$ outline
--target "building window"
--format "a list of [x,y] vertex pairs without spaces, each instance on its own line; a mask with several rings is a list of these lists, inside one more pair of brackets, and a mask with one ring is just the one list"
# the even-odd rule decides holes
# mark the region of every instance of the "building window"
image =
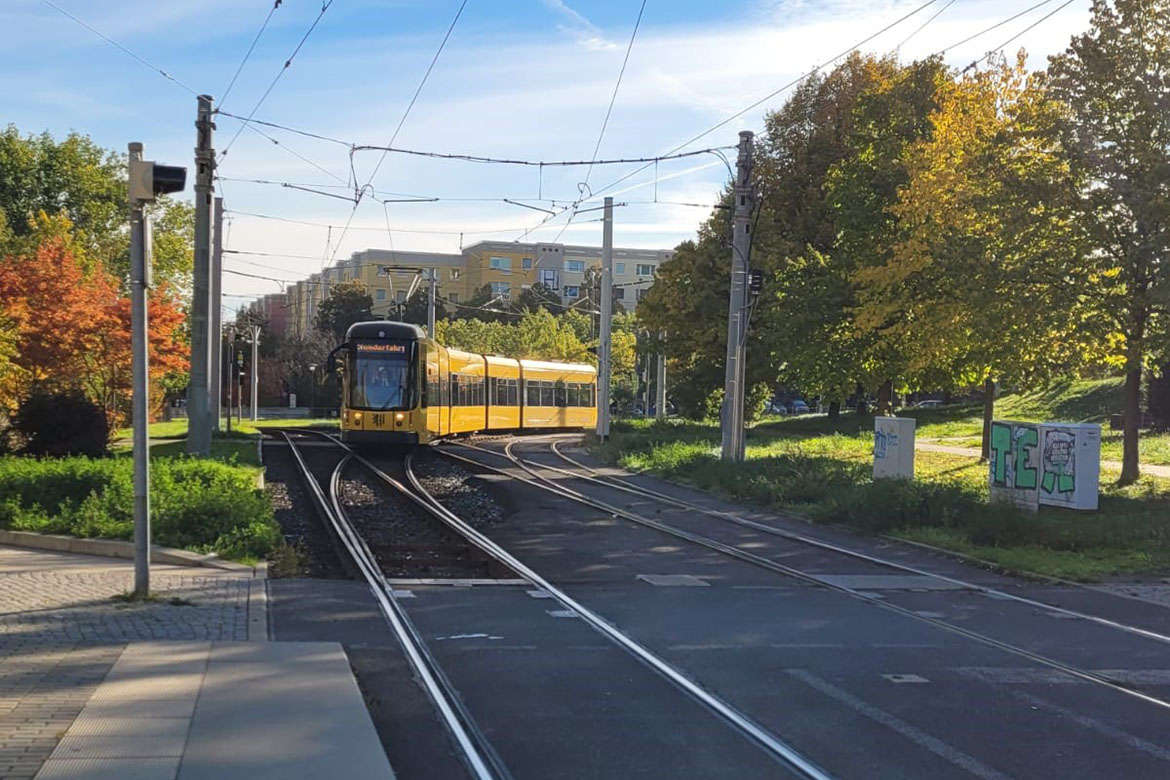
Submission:
[[457,292],[452,292],[447,295],[448,302],[453,303],[459,303],[459,296]]
[[636,299],[639,301],[643,300],[649,288],[638,288],[636,292]]
[[511,286],[509,282],[491,282],[491,290],[493,297],[499,297],[510,298],[510,294]]
[[522,258],[522,268],[525,270],[530,270],[533,265],[533,258]]
[[637,264],[637,275],[642,276],[652,276],[654,273],[654,265],[650,264]]
[[387,277],[389,274],[389,267],[385,266],[378,267],[377,275],[380,277]]
[[564,288],[564,296],[567,298],[578,298],[580,293],[579,286],[566,285]]
[[541,269],[541,275],[540,282],[547,287],[553,290],[559,289],[559,272],[555,269]]
[[400,304],[405,303],[406,299],[406,291],[402,290],[395,291],[395,301]]
[[375,297],[377,301],[386,301],[386,289],[377,289],[375,293]]
[[624,300],[625,296],[624,295],[625,291],[625,287],[613,287],[613,298],[616,300]]
[[511,258],[505,257],[491,257],[489,262],[492,269],[506,271],[511,270]]
[[585,269],[585,262],[582,260],[565,260],[565,268],[566,272],[577,273],[583,273]]
[[614,273],[620,275],[624,275],[626,272],[626,264],[623,262],[616,262],[615,265]]

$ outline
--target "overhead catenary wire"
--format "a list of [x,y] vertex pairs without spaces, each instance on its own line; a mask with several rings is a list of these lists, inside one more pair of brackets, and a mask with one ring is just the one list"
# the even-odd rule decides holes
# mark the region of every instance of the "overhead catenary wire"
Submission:
[[977,67],[980,62],[988,61],[996,52],[1001,51],[1013,42],[1032,30],[1071,4],[1076,0],[1064,0],[1066,1],[1039,19],[1029,25],[1019,32],[1009,38],[997,47],[991,50],[982,57],[974,61],[963,69],[963,74]]
[[[430,76],[467,4],[467,0],[462,0],[436,51],[386,146],[392,147]],[[371,185],[388,152],[384,151],[367,180],[366,184],[356,190],[354,200],[354,204],[339,237],[331,257],[335,257],[340,248],[360,204],[365,188]],[[354,178],[354,184],[357,188],[356,172]],[[351,169],[352,167],[353,154],[351,150]]]
[[195,90],[166,70],[156,65],[117,41],[109,37],[80,18],[50,0],[40,0],[43,4],[53,9],[72,20],[98,37],[185,90],[195,96]]
[[223,92],[218,103],[222,106],[227,99],[239,76],[243,70],[256,46],[269,24],[276,10],[280,7],[282,0],[274,0],[273,5],[266,16],[259,30],[256,34],[231,79],[228,85]]
[[320,11],[293,51],[277,73],[264,92],[255,104],[236,132],[220,154],[221,158],[225,157],[234,143],[260,107],[266,100],[282,77],[287,71],[297,55],[332,4],[335,0],[323,0]]
[[957,0],[950,0],[944,6],[932,15],[921,25],[902,40],[898,44],[894,49],[898,51],[927,27],[947,10],[954,5]]

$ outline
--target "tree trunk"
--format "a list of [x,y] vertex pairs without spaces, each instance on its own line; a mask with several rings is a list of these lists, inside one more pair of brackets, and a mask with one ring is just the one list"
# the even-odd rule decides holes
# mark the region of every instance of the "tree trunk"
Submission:
[[1146,312],[1139,312],[1134,317],[1133,331],[1127,339],[1127,363],[1123,433],[1123,454],[1121,474],[1119,480],[1119,485],[1128,485],[1136,481],[1140,476],[1139,453],[1139,432],[1141,420],[1141,393],[1142,361],[1144,349],[1144,335],[1146,320]]
[[994,415],[996,384],[995,380],[989,376],[984,380],[984,401],[981,456],[980,463],[989,461],[991,428]]
[[892,407],[892,380],[886,379],[880,386],[878,390],[877,400],[875,413],[879,415],[890,415]]
[[837,423],[840,417],[841,402],[835,400],[830,402],[828,409],[828,420],[833,424]]
[[857,383],[855,390],[857,401],[857,416],[861,417],[868,414],[868,405],[866,401],[866,390],[861,383]]

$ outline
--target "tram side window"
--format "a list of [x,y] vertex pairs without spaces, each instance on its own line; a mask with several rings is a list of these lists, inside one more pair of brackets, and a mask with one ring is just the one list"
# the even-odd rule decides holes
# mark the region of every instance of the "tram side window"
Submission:
[[547,381],[541,381],[541,406],[548,407],[552,407],[556,405],[555,391],[553,382]]
[[526,406],[540,406],[540,390],[538,380],[525,380],[526,398]]
[[554,386],[554,405],[561,408],[568,406],[567,389],[566,383],[562,381],[557,381]]

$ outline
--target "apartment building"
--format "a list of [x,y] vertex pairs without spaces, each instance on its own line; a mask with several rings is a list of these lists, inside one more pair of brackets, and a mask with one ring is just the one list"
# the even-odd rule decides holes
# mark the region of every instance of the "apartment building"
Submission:
[[[468,246],[459,254],[367,249],[287,288],[285,299],[290,330],[302,335],[312,328],[317,309],[334,285],[359,279],[374,299],[373,313],[378,317],[395,318],[398,304],[403,304],[412,294],[426,294],[430,272],[435,272],[438,296],[448,304],[448,310],[464,304],[486,285],[496,297],[515,298],[537,282],[558,293],[567,307],[582,299],[589,270],[601,264],[601,247],[544,243],[485,241]],[[615,248],[613,274],[614,298],[626,311],[633,311],[655,279],[659,265],[669,259],[674,251]]]

